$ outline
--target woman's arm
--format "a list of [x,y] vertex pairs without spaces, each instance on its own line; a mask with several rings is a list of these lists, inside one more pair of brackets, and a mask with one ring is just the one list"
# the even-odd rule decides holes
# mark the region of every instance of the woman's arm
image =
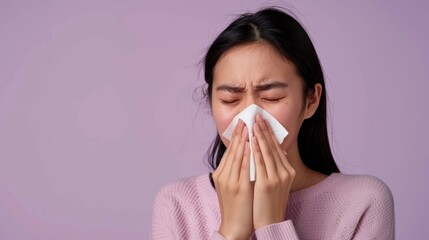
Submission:
[[160,191],[156,196],[154,202],[152,216],[152,222],[151,239],[160,239],[158,240],[167,239],[177,239],[172,229],[172,223],[170,218],[171,214],[170,210],[172,206],[170,206],[167,196],[164,191]]
[[210,231],[208,226],[212,224],[212,222],[201,221],[201,214],[205,214],[196,210],[204,208],[191,208],[199,203],[194,202],[192,197],[196,194],[188,194],[193,187],[193,185],[188,182],[178,182],[172,183],[166,186],[160,191],[156,195],[153,206],[152,219],[151,239],[158,240],[189,239],[199,239],[224,240],[225,238],[217,231]]

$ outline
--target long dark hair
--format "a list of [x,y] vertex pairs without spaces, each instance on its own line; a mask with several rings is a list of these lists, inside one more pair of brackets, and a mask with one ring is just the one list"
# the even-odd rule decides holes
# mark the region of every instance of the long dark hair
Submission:
[[[236,46],[258,42],[263,42],[269,44],[273,47],[284,57],[294,63],[299,76],[304,80],[304,97],[314,91],[314,85],[319,82],[322,86],[322,93],[318,108],[311,118],[304,120],[298,135],[298,146],[300,155],[303,162],[306,166],[314,170],[328,175],[339,170],[334,160],[330,147],[327,130],[327,115],[325,83],[321,66],[315,49],[307,33],[297,20],[288,14],[276,8],[266,8],[254,13],[250,13],[242,14],[235,20],[217,37],[209,48],[206,55],[203,60],[204,66],[204,75],[207,86],[205,93],[211,105],[213,78],[213,70],[220,57],[230,49]],[[226,149],[218,133],[208,152],[209,163],[213,170],[217,168]]]

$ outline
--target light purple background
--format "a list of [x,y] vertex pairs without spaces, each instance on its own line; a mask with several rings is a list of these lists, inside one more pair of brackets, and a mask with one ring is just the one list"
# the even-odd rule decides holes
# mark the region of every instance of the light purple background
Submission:
[[[149,239],[153,197],[162,186],[174,180],[208,172],[203,155],[216,132],[207,108],[193,100],[194,90],[203,83],[202,73],[198,63],[211,41],[238,13],[257,9],[267,4],[259,1],[161,1],[157,3],[145,1],[8,1],[0,0],[0,240],[47,239]],[[395,200],[397,239],[427,239],[429,232],[427,225],[429,192],[427,172],[429,168],[428,124],[429,120],[427,93],[429,88],[429,33],[427,13],[429,6],[426,1],[331,1],[271,1],[267,5],[281,5],[293,10],[311,35],[320,57],[326,76],[331,114],[330,127],[333,137],[332,146],[338,164],[344,173],[364,173],[378,176],[390,186]]]

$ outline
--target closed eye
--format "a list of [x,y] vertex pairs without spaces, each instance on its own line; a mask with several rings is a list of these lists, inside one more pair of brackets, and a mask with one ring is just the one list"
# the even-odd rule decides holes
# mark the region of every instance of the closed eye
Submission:
[[284,98],[285,97],[281,97],[279,98],[263,98],[263,100],[271,102],[277,102]]
[[222,100],[220,101],[224,104],[231,104],[235,103],[239,101],[239,99],[235,99],[231,100]]

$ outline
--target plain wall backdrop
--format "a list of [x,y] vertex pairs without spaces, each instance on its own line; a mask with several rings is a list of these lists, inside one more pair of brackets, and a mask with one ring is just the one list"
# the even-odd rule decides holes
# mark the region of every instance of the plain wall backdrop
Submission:
[[427,12],[429,5],[427,1],[315,1],[172,1],[103,0],[81,1],[40,1],[0,0],[0,240],[73,239],[137,240],[149,238],[153,198],[160,188],[171,181],[208,172],[204,155],[216,132],[207,106],[199,100],[199,88],[204,82],[199,62],[211,42],[237,14],[269,5],[283,6],[293,11],[308,31],[319,54],[326,78],[330,114],[329,123],[333,153],[343,173],[374,175],[386,182],[392,190],[395,202],[397,239],[427,239],[428,196],[429,144],[427,93],[429,89],[429,33]]

